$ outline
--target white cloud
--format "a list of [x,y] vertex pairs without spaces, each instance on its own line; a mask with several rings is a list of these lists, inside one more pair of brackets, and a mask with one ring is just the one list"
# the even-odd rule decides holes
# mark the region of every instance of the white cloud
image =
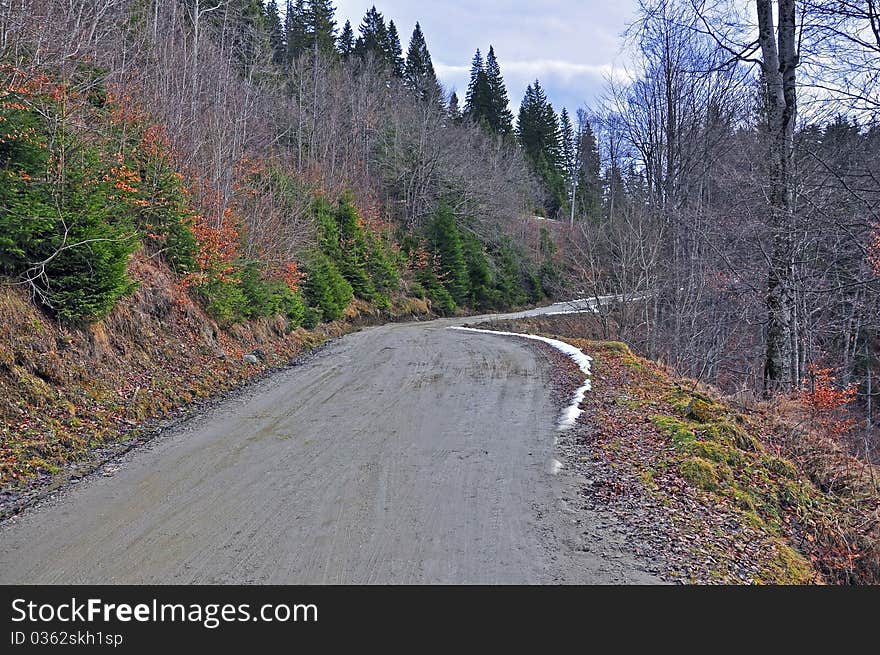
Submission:
[[[502,73],[535,78],[554,77],[566,82],[581,76],[608,77],[614,75],[614,68],[609,64],[598,64],[578,63],[561,60],[547,59],[525,61],[510,61],[502,62]],[[440,78],[459,76],[470,71],[470,66],[454,65],[435,63],[435,70]]]

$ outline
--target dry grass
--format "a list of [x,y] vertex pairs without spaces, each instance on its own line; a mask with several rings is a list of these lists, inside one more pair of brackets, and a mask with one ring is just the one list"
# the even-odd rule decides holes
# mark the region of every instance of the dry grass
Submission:
[[[661,428],[680,453],[688,455],[678,473],[710,493],[723,492],[726,496],[747,505],[756,498],[768,498],[768,488],[751,488],[748,479],[737,475],[735,462],[729,460],[732,442],[711,438],[709,426],[721,416],[755,441],[761,455],[762,478],[790,487],[782,490],[786,507],[776,515],[789,518],[775,525],[828,582],[843,584],[880,584],[880,468],[857,457],[839,439],[821,431],[807,409],[796,399],[785,397],[763,402],[745,396],[727,397],[709,385],[678,377],[670,368],[632,355],[622,343],[611,349],[607,342],[593,342],[593,347],[602,351],[605,358],[618,359],[629,372],[625,377],[631,394],[643,370],[657,378],[641,389],[650,391],[648,402],[654,403],[654,428]],[[572,341],[595,338],[598,329],[594,319],[542,316],[519,320],[487,323],[489,328],[540,334]],[[735,450],[745,450],[737,456],[754,459],[747,444],[735,445]],[[798,479],[799,490],[795,495],[786,480]],[[796,478],[784,471],[791,466]]]

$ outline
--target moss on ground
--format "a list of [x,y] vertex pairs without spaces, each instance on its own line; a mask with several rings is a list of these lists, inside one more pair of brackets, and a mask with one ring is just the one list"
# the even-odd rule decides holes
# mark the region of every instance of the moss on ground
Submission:
[[696,486],[707,491],[712,491],[718,488],[720,483],[720,478],[716,464],[701,457],[695,456],[685,460],[679,465],[678,470],[682,477]]

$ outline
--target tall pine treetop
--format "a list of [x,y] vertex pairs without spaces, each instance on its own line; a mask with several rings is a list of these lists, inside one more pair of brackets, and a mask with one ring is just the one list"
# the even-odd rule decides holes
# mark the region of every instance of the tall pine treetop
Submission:
[[492,109],[492,93],[480,50],[478,48],[472,61],[471,76],[467,92],[464,114],[468,119],[482,125],[488,130],[492,129],[491,123]]
[[462,117],[462,113],[459,104],[459,99],[456,92],[452,91],[449,99],[448,106],[448,112],[449,117],[455,121],[460,121]]
[[347,19],[337,41],[337,50],[343,59],[347,59],[354,51],[355,41],[353,30],[350,22]]
[[287,52],[287,62],[288,64],[303,54],[308,46],[308,41],[305,0],[288,0],[286,8],[284,29]]
[[560,117],[560,135],[562,162],[569,184],[573,184],[575,180],[577,167],[577,146],[575,142],[575,135],[573,126],[567,109],[563,108]]
[[336,27],[335,10],[331,0],[310,0],[305,16],[307,31],[311,47],[325,55],[329,55],[335,52]]
[[265,7],[265,20],[272,52],[272,57],[275,64],[280,66],[286,64],[287,50],[283,25],[282,25],[278,6],[276,0],[270,0]]
[[521,147],[534,172],[543,182],[547,196],[548,215],[555,215],[565,200],[566,195],[564,166],[559,122],[556,114],[538,80],[528,87],[520,107],[517,124],[517,136]]
[[364,16],[359,27],[359,35],[355,44],[355,51],[359,56],[364,57],[369,53],[378,59],[384,60],[387,52],[388,36],[388,30],[383,15],[373,6]]
[[386,58],[392,73],[397,77],[403,77],[404,71],[404,63],[402,53],[402,48],[398,32],[393,20],[388,23],[388,38],[386,48]]
[[466,94],[465,112],[469,113],[472,105],[474,97],[477,92],[477,88],[480,81],[480,75],[485,73],[484,64],[481,52],[477,49],[473,58],[472,62],[469,85]]
[[426,43],[423,33],[417,21],[410,40],[404,70],[404,82],[423,99],[434,98],[442,101],[442,88],[439,84]]
[[494,50],[491,44],[486,59],[485,72],[489,89],[489,112],[488,119],[489,127],[496,133],[503,135],[510,135],[513,130],[513,115],[509,108],[509,98]]

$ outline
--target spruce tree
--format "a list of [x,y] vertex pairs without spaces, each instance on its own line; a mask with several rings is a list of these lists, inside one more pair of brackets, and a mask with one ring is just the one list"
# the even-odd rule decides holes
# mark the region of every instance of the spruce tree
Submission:
[[488,114],[487,118],[490,129],[494,132],[503,136],[511,135],[513,131],[513,115],[509,108],[509,98],[495,53],[491,44],[486,58],[485,71],[488,88]]
[[345,194],[339,199],[335,213],[336,231],[339,244],[337,265],[340,271],[349,283],[358,297],[371,302],[376,294],[376,289],[367,269],[368,246],[366,236],[352,198],[351,194]]
[[462,234],[463,251],[468,272],[469,284],[469,305],[474,308],[481,309],[488,309],[493,305],[496,295],[492,286],[492,277],[487,258],[482,246],[476,236],[469,232]]
[[454,90],[450,96],[448,104],[448,109],[447,111],[448,115],[453,121],[458,122],[462,119],[462,113],[459,104],[459,99],[456,92]]
[[446,205],[441,205],[436,212],[430,234],[433,251],[439,256],[443,285],[458,305],[467,304],[469,293],[469,279],[462,241],[452,210]]
[[372,56],[381,65],[388,65],[388,29],[385,23],[383,15],[373,6],[365,15],[359,27],[359,35],[355,43],[354,52],[362,59]]
[[404,63],[401,43],[398,32],[393,20],[391,20],[388,25],[387,35],[386,58],[391,72],[395,77],[402,78],[404,74]]
[[350,22],[347,19],[337,41],[337,50],[341,58],[344,60],[348,59],[354,51],[355,40],[353,30]]
[[307,49],[309,43],[307,29],[305,0],[288,0],[285,18],[285,39],[287,50],[287,63],[289,64],[302,55]]
[[404,71],[404,81],[418,96],[424,100],[432,98],[442,101],[442,89],[437,79],[436,75],[423,33],[418,22],[417,22],[413,31],[409,44]]
[[602,206],[602,195],[601,164],[596,136],[584,110],[578,110],[577,157],[578,163],[576,189],[576,210],[580,215],[598,221]]
[[521,147],[534,172],[543,183],[546,194],[546,208],[549,216],[555,216],[564,202],[565,196],[565,177],[563,169],[561,138],[558,118],[537,79],[534,84],[528,87],[520,107],[517,125],[517,136]]
[[335,52],[336,31],[335,10],[331,0],[310,0],[308,8],[305,14],[305,20],[307,32],[311,48],[328,57]]
[[281,66],[286,63],[287,49],[285,38],[284,29],[282,25],[276,0],[271,0],[267,3],[265,11],[266,13],[265,18],[273,60],[276,65]]
[[491,110],[491,90],[480,50],[478,48],[472,61],[470,81],[468,87],[464,112],[465,117],[474,122],[487,126],[489,125]]
[[560,117],[560,133],[562,168],[565,177],[566,189],[566,198],[569,204],[568,212],[573,223],[576,206],[576,189],[578,178],[578,162],[577,157],[578,153],[574,130],[567,108],[563,108]]
[[563,169],[569,182],[575,178],[577,165],[577,155],[574,130],[567,108],[563,108],[560,117],[560,138]]

